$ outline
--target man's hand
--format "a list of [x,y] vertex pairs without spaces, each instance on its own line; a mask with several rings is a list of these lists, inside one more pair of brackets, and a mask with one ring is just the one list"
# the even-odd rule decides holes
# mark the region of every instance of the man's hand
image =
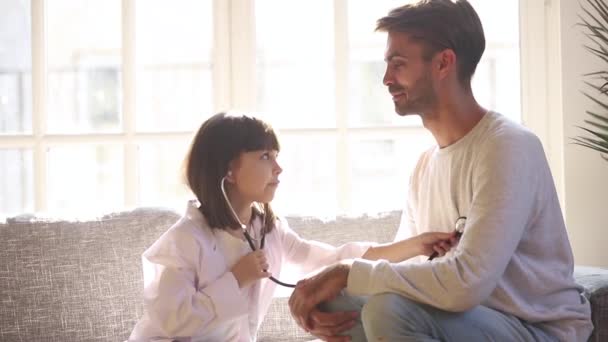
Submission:
[[359,316],[359,312],[355,311],[333,312],[332,313],[322,312],[315,308],[310,314],[309,323],[310,321],[312,328],[308,331],[315,336],[325,341],[333,342],[350,341],[350,337],[346,336],[339,336],[337,335],[352,328],[357,324],[357,317]]
[[[344,319],[343,313],[325,314],[316,311],[317,305],[322,302],[331,300],[336,297],[347,284],[348,275],[350,270],[350,264],[342,263],[329,267],[311,278],[302,280],[298,283],[289,300],[289,304],[291,313],[298,325],[307,331],[320,334],[319,337],[328,337],[350,328],[348,321]],[[326,320],[322,325],[318,322],[322,320]],[[315,315],[311,315],[314,311]]]

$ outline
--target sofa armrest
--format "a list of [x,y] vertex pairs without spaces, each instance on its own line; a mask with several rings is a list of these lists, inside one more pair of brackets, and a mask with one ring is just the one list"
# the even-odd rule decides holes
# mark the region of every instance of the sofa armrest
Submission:
[[589,340],[595,342],[608,341],[608,270],[596,267],[582,266],[576,266],[574,272],[574,276],[577,283],[584,287],[584,294],[591,303],[592,317],[594,328],[593,333]]

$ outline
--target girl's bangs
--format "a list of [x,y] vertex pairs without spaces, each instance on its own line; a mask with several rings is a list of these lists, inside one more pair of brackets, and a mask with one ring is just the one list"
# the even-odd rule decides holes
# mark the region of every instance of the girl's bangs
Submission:
[[280,147],[277,136],[274,132],[271,127],[265,126],[267,127],[253,127],[249,129],[244,140],[244,151],[249,152],[259,150],[274,150],[279,151]]

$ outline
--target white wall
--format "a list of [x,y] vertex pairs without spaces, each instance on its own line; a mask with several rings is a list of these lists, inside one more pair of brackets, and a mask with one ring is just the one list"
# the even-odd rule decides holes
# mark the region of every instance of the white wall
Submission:
[[[580,264],[608,267],[608,161],[603,160],[599,154],[588,149],[572,144],[570,139],[581,132],[574,126],[583,124],[585,109],[597,109],[597,106],[584,96],[580,91],[589,89],[582,83],[584,73],[608,69],[608,65],[586,51],[583,46],[587,41],[582,32],[582,28],[576,25],[580,12],[579,0],[553,0],[549,6],[555,6],[547,16],[553,24],[559,26],[559,30],[548,30],[548,35],[559,35],[557,47],[546,55],[553,60],[561,60],[561,65],[556,68],[558,72],[553,77],[560,77],[552,80],[557,84],[561,83],[561,96],[552,96],[549,100],[559,100],[561,104],[561,113],[550,113],[547,117],[549,127],[561,127],[562,131],[561,143],[556,147],[561,148],[561,165],[552,165],[552,167],[561,167],[563,172],[561,185],[566,222],[575,257],[575,263]],[[560,120],[559,124],[551,123],[555,120]],[[560,55],[554,57],[553,52]]]

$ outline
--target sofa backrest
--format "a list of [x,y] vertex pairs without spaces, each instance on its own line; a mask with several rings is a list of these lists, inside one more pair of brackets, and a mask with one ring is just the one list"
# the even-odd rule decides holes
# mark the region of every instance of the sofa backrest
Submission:
[[[13,218],[0,225],[0,341],[62,341],[66,342],[99,341],[123,341],[127,339],[133,327],[142,314],[143,277],[141,267],[141,254],[167,229],[179,218],[180,214],[170,210],[155,208],[141,208],[131,211],[118,213],[87,221],[63,221],[32,217]],[[394,212],[376,217],[346,218],[324,221],[315,218],[287,217],[290,226],[304,237],[337,245],[345,242],[362,240],[382,242],[392,240],[400,214]],[[289,315],[282,315],[279,310],[285,310],[285,303],[278,301],[267,317],[260,335],[260,341],[270,341],[277,337],[277,326],[283,328],[278,336],[284,340],[298,340],[295,335],[291,338],[285,335],[285,330],[301,336]],[[284,329],[291,325],[295,329]]]
[[339,217],[326,220],[322,220],[312,217],[286,217],[290,227],[303,237],[308,239],[322,241],[337,246],[347,242],[360,241],[388,242],[394,240],[399,223],[401,213],[399,210],[371,216],[367,215],[356,217]]
[[0,329],[0,341],[119,341],[127,338],[136,321],[142,315],[142,286],[141,253],[180,217],[177,213],[162,209],[142,209],[105,216],[100,219],[82,222],[52,221],[36,218],[8,219],[5,224],[0,224]]

